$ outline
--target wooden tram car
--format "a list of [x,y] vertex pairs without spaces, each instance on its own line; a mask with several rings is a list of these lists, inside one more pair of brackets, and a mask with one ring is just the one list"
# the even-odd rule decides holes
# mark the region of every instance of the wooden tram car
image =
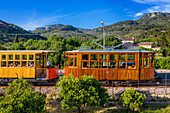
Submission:
[[2,80],[12,78],[18,78],[22,76],[25,78],[32,80],[34,80],[38,78],[46,77],[46,80],[50,80],[54,79],[58,77],[57,68],[47,68],[47,54],[50,53],[56,53],[57,51],[38,50],[0,50],[0,79]]
[[75,77],[81,78],[81,76],[86,75],[92,75],[97,79],[101,81],[109,81],[109,83],[113,82],[113,80],[115,84],[127,84],[128,82],[132,82],[145,81],[149,81],[154,79],[154,53],[153,51],[135,50],[113,50],[109,51],[105,50],[72,50],[74,51],[69,51],[65,52],[65,74],[66,76],[70,74],[71,74]]

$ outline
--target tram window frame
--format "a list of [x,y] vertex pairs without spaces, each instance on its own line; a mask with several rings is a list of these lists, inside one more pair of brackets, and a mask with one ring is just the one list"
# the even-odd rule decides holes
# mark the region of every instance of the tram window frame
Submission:
[[[30,61],[34,61],[34,54],[30,54],[27,56],[29,56],[28,60]],[[30,56],[32,56],[32,59],[30,59]]]
[[[14,67],[14,61],[12,60],[8,60],[8,67]],[[11,66],[11,64],[12,64],[12,65]]]
[[149,61],[150,67],[154,67],[154,54],[150,54],[150,60]]
[[74,60],[75,62],[74,63],[74,67],[77,67],[77,57],[73,58],[76,60]]
[[[148,62],[149,64],[148,60],[149,58],[148,57],[144,57],[143,62],[143,67],[148,68]],[[145,60],[145,59],[146,59],[147,60]],[[146,64],[145,62],[146,61]]]
[[[99,62],[99,68],[107,68],[108,66],[108,62],[106,61],[107,62]],[[103,67],[103,63],[105,64]]]
[[[84,68],[88,69],[86,68],[90,68],[89,65],[90,63],[87,61],[82,61],[82,64],[81,62],[82,69]],[[86,66],[83,64],[87,63]]]
[[[126,62],[126,54],[118,54],[118,58],[119,62]],[[119,56],[124,56],[124,59],[123,60],[119,58],[122,58]]]
[[[15,60],[14,63],[14,67],[20,67],[21,67],[20,62],[19,60]],[[16,63],[20,64],[17,66],[16,65]],[[20,63],[18,63],[18,62],[19,62]]]
[[[69,62],[69,66],[73,67],[74,65],[74,57],[70,57],[69,59],[70,61]],[[72,60],[72,66],[71,63],[71,58]]]
[[[24,61],[22,59],[22,65],[21,67],[28,67],[28,62],[24,60]],[[26,65],[24,66],[23,66],[23,64],[24,64]],[[25,62],[26,62],[26,64],[24,63]]]
[[[27,54],[22,54],[22,61],[27,61],[28,57]],[[27,56],[26,57],[26,58],[23,57]]]
[[92,62],[91,60],[90,64],[90,68],[98,68],[99,63],[97,62]]
[[[130,61],[135,61],[136,55],[137,54],[126,54],[128,55],[127,60]],[[130,56],[134,55],[132,56],[135,56],[131,58]]]
[[[19,54],[15,54],[15,61],[20,61],[21,56]],[[19,56],[19,59],[17,59],[17,56]]]
[[89,54],[82,54],[82,60],[84,61],[89,60]]
[[[117,67],[117,65],[116,61],[109,61],[108,64],[108,68],[112,68],[113,69]],[[115,65],[111,65],[111,63],[115,63]]]
[[[109,54],[109,61],[116,61],[116,54]],[[114,56],[114,59],[110,59],[113,57],[110,56]]]
[[66,57],[65,66],[68,66],[68,57]]
[[[1,67],[7,67],[7,61],[6,60],[2,60],[1,62]],[[3,63],[4,61],[5,63],[4,64],[6,65],[4,66],[2,65]]]
[[14,59],[14,55],[13,54],[9,54],[8,56],[8,60],[11,61],[15,60]]
[[[99,54],[100,61],[107,61],[107,54]],[[104,60],[103,58],[104,55]]]
[[[128,64],[124,61],[118,61],[117,63],[117,67],[120,69],[126,69],[126,65]],[[122,67],[123,63],[125,63],[125,66],[123,66]],[[121,66],[120,66],[120,65],[121,65]]]
[[[5,54],[1,54],[1,61],[6,61],[7,59],[7,55]],[[5,59],[2,57],[5,56]]]
[[[98,54],[90,54],[90,60],[93,61],[98,61]],[[94,55],[94,56],[93,57],[93,55]],[[93,58],[93,59],[92,60],[92,58]],[[97,58],[97,59],[96,60],[96,58]]]
[[41,59],[40,60],[40,55],[36,55],[35,59],[36,57],[36,64],[39,64]]

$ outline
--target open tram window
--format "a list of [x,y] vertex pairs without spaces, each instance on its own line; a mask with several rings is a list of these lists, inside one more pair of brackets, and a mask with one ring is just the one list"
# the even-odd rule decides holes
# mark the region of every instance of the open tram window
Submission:
[[73,57],[70,57],[70,65],[68,66],[73,66]]
[[109,56],[109,60],[116,60],[116,54],[110,54]]
[[89,68],[89,62],[82,62],[82,68]]
[[109,62],[108,65],[109,65],[108,68],[116,68],[116,62]]
[[22,67],[27,67],[27,61],[22,61]]
[[96,54],[91,54],[91,60],[98,60],[98,55]]
[[33,60],[34,59],[34,55],[29,55],[29,60]]
[[154,65],[154,54],[150,54],[150,66],[153,67]]
[[83,54],[82,56],[82,60],[89,60],[89,55],[87,54]]
[[148,67],[148,58],[144,58],[144,67]]
[[9,55],[9,60],[13,60],[13,55]]
[[107,60],[107,54],[100,54],[100,60],[105,60],[103,61]]
[[126,62],[120,62],[119,60],[118,64],[118,68],[126,68]]
[[20,55],[15,55],[15,60],[20,60]]
[[127,62],[127,65],[128,69],[135,69],[136,68],[135,63],[136,62]]
[[98,68],[98,62],[90,62],[90,68]]
[[66,57],[65,67],[66,66],[68,66],[68,57]]
[[6,60],[6,55],[2,55],[1,59],[2,57],[2,60]]
[[99,62],[99,68],[107,68],[107,62]]
[[15,67],[20,67],[20,61],[15,61],[14,66]]
[[1,61],[1,67],[6,67],[6,61]]
[[8,61],[8,67],[14,67],[13,61]]
[[27,60],[27,55],[22,55],[22,60]]
[[37,55],[36,58],[36,63],[40,63],[40,56]]

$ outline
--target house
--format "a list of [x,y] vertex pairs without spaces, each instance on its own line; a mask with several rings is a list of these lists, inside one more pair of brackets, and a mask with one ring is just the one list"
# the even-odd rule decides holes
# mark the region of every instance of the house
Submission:
[[[122,43],[125,43],[125,44],[122,45],[122,47],[123,49],[128,49],[128,47],[133,46],[134,45],[134,39],[135,39],[133,36],[132,38],[121,38],[121,39],[124,39],[122,40]],[[126,42],[126,43],[125,42]]]
[[155,50],[159,51],[157,50],[162,50],[162,47],[154,47],[152,48],[155,52]]
[[140,46],[146,48],[151,48],[152,49],[154,45],[154,42],[141,42],[137,44],[139,45],[137,46]]

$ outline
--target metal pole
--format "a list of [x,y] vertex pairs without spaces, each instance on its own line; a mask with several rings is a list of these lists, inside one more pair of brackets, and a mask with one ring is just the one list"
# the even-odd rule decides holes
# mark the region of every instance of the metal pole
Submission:
[[105,23],[101,22],[103,29],[103,46],[104,48],[103,49],[105,50],[105,35],[104,24]]

